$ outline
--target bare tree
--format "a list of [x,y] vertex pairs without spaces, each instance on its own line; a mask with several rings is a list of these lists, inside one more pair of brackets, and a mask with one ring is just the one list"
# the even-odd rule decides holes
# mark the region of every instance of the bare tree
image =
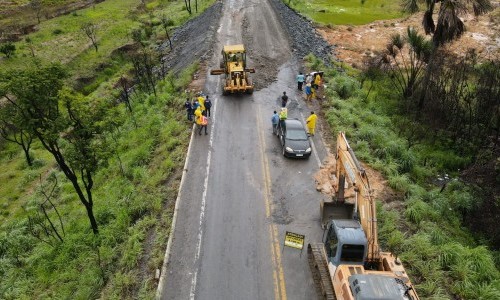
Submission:
[[191,4],[191,0],[184,0],[186,9],[191,16],[192,13]]
[[161,20],[162,26],[165,31],[167,38],[169,42],[170,49],[172,50],[173,48],[171,39],[169,35],[168,27],[173,23],[164,13],[161,18]]
[[35,57],[35,54],[33,42],[31,38],[27,37],[25,39],[26,44],[30,51],[33,58]]
[[35,13],[37,18],[38,23],[39,25],[41,21],[42,9],[43,9],[42,5],[42,1],[40,0],[31,0],[29,4],[29,5]]
[[97,37],[96,32],[97,34],[97,26],[91,22],[86,22],[88,23],[84,23],[81,27],[81,29],[85,34],[91,41],[94,47],[96,52],[98,51]]
[[[44,200],[37,205],[37,208],[34,213],[28,216],[28,229],[32,236],[47,244],[52,245],[51,241],[55,239],[61,242],[64,241],[63,237],[65,234],[64,225],[60,214],[52,200],[56,197],[58,183],[57,178],[53,172],[49,177],[49,183],[43,185],[41,175],[40,179],[41,184],[39,193],[43,196]],[[59,225],[55,225],[49,215],[53,209],[58,218]],[[48,184],[52,184],[48,192],[46,189]],[[61,230],[62,234],[58,231]]]

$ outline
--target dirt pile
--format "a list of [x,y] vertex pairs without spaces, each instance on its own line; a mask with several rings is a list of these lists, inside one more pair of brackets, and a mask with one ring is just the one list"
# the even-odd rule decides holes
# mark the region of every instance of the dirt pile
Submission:
[[222,2],[218,1],[196,18],[190,20],[180,27],[175,30],[171,38],[174,49],[170,50],[168,40],[159,46],[158,50],[166,54],[163,58],[167,70],[171,70],[177,72],[187,67],[196,60],[203,61],[210,59],[212,52],[212,48],[215,42],[215,34],[218,27],[220,18],[222,13]]
[[[334,154],[330,154],[324,161],[319,171],[314,176],[317,191],[322,193],[331,197],[335,194],[338,183],[338,180],[336,176],[336,160]],[[362,165],[365,169],[369,182],[371,188],[375,199],[387,204],[398,200],[403,197],[397,193],[388,186],[386,181],[380,173],[368,167],[362,163]],[[348,189],[345,192],[345,198],[353,198],[354,196],[352,189]]]

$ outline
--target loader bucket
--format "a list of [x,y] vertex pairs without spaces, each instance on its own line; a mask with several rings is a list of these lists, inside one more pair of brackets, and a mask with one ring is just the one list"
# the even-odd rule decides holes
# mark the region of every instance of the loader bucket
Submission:
[[220,75],[225,73],[226,72],[222,69],[213,69],[215,70],[211,70],[210,73],[212,75]]
[[321,225],[324,230],[330,220],[337,219],[352,219],[353,209],[354,205],[352,204],[339,202],[339,201],[326,201],[321,200],[320,207]]

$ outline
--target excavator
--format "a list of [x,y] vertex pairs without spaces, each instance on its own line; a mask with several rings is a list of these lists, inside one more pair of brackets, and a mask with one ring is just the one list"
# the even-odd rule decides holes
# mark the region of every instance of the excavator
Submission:
[[255,73],[255,69],[246,67],[246,51],[243,44],[239,44],[237,45],[224,45],[222,52],[222,59],[220,69],[214,69],[210,71],[210,75],[220,75],[224,74],[224,77],[222,85],[222,92],[224,96],[231,93],[244,93],[253,94],[254,86],[248,73]]
[[354,300],[418,300],[419,298],[400,260],[389,252],[382,252],[378,242],[377,227],[376,204],[365,169],[361,166],[348,142],[344,133],[340,132],[337,137],[336,170],[337,184],[333,201],[320,202],[321,223],[324,230],[323,243],[308,244],[308,258],[315,283],[321,299]]

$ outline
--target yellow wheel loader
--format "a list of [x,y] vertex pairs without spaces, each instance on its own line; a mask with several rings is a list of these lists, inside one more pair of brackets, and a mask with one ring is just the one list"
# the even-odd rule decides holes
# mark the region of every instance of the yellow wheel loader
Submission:
[[209,73],[212,75],[224,75],[222,86],[222,92],[224,96],[231,93],[242,93],[244,92],[249,94],[253,93],[254,86],[248,73],[255,73],[255,69],[246,67],[246,52],[243,44],[237,45],[226,45],[223,47],[222,54],[223,59],[221,62],[220,69],[214,69]]

